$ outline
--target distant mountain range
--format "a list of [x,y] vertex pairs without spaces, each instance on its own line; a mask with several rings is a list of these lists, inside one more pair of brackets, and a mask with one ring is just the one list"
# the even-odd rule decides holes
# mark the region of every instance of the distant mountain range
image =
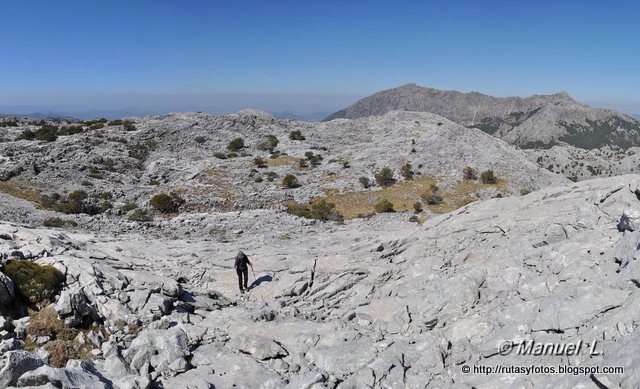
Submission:
[[303,113],[296,113],[289,111],[282,111],[280,112],[270,112],[270,114],[279,119],[290,119],[306,121],[322,121],[322,119],[327,117],[331,112],[320,112],[301,114]]
[[421,87],[411,83],[395,88],[382,91],[362,99],[350,106],[327,117],[325,121],[341,118],[356,118],[381,115],[391,110],[417,111],[434,113],[467,127],[474,127],[523,148],[548,148],[559,143],[565,143],[581,148],[592,149],[610,145],[626,149],[633,146],[640,146],[640,121],[630,116],[614,110],[593,108],[578,102],[565,92],[549,95],[535,95],[527,98],[515,97],[499,98],[475,92],[466,93]]

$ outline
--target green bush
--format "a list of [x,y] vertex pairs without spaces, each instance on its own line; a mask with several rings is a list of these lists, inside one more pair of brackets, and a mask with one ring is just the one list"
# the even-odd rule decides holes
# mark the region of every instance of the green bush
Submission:
[[228,144],[227,148],[229,151],[236,152],[240,150],[245,147],[244,139],[239,137],[234,139]]
[[137,209],[129,215],[128,218],[129,221],[144,222],[149,222],[153,220],[153,217],[145,210],[139,209]]
[[287,174],[283,179],[282,184],[283,187],[288,188],[296,188],[300,186],[300,184],[296,177],[297,176],[295,176],[291,174]]
[[412,165],[408,162],[403,165],[402,166],[400,170],[401,175],[407,180],[411,180],[413,178],[414,174],[413,170],[412,169]]
[[393,205],[389,200],[385,199],[381,199],[378,203],[375,204],[374,208],[377,213],[394,212],[395,212]]
[[289,133],[289,139],[291,140],[295,140],[300,141],[305,140],[305,138],[299,130],[294,130]]
[[201,144],[203,144],[206,140],[207,139],[203,136],[196,136],[194,139],[196,143]]
[[273,180],[278,177],[278,174],[274,172],[271,171],[267,173],[267,181],[271,182],[275,181]]
[[123,125],[123,121],[120,119],[115,119],[117,120],[113,120],[109,122],[108,121],[108,126],[114,126]]
[[318,166],[323,159],[321,155],[317,154],[312,153],[314,152],[308,151],[306,153],[305,151],[305,156],[311,165],[316,166]]
[[16,260],[6,262],[3,273],[13,280],[15,286],[19,296],[25,301],[39,306],[52,301],[54,296],[59,293],[65,280],[65,275],[53,266],[42,266],[28,260]]
[[175,193],[168,194],[164,193],[159,194],[154,196],[150,199],[150,205],[159,211],[163,213],[170,213],[177,212],[179,208],[183,205],[185,201],[177,194]]
[[55,228],[60,228],[65,226],[65,222],[64,220],[60,218],[55,217],[53,218],[48,218],[43,221],[43,225],[44,227]]
[[303,205],[294,201],[287,203],[287,212],[300,217],[325,221],[343,221],[343,216],[335,210],[335,204],[329,202],[324,199],[317,199],[312,201],[309,205]]
[[485,184],[496,184],[497,180],[492,170],[487,170],[483,172],[482,171],[480,178],[481,182]]
[[463,178],[469,180],[476,180],[477,178],[477,173],[475,169],[469,166],[467,166],[463,168]]
[[279,142],[276,136],[272,135],[265,135],[257,147],[259,150],[268,151],[272,153],[277,146]]
[[364,176],[358,178],[359,182],[365,189],[366,189],[370,187],[371,185],[371,183],[368,177]]
[[379,186],[386,187],[393,185],[396,181],[394,177],[393,176],[393,171],[388,167],[383,167],[382,169],[374,174],[375,179]]
[[34,132],[28,129],[27,129],[23,131],[22,132],[16,139],[17,140],[35,140],[36,136]]
[[48,142],[52,142],[57,140],[59,127],[53,125],[45,124],[39,129],[35,133],[35,138],[38,140]]
[[423,211],[423,209],[422,204],[418,201],[413,204],[414,211],[415,213],[419,213]]
[[228,158],[226,154],[221,152],[216,152],[212,155],[215,155],[213,156],[219,159],[223,159],[223,160]]

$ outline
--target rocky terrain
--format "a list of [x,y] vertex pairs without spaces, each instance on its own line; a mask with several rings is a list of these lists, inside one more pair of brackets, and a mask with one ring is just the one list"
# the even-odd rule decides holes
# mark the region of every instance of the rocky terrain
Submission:
[[465,93],[421,87],[414,84],[407,84],[400,87],[382,91],[362,99],[350,106],[327,117],[327,121],[339,118],[356,118],[381,115],[392,110],[430,112],[447,118],[463,126],[477,128],[522,148],[548,148],[557,144],[566,144],[587,149],[594,149],[606,146],[616,146],[623,149],[640,146],[640,121],[632,117],[613,110],[605,109],[595,109],[577,102],[564,92],[551,95],[537,95],[525,98],[517,97],[498,98],[475,92]]
[[[537,157],[477,129],[467,128],[432,113],[392,111],[381,116],[313,123],[277,119],[258,111],[243,111],[233,115],[215,116],[199,113],[182,113],[114,121],[43,123],[7,118],[0,130],[0,221],[0,308],[0,387],[197,388],[526,387],[631,387],[639,380],[637,317],[639,297],[637,263],[640,217],[640,176],[631,175],[571,182],[564,174],[541,168]],[[543,356],[501,355],[501,344],[520,341],[596,343],[601,355]],[[465,374],[464,366],[622,366],[625,374]],[[241,296],[232,259],[242,249],[253,263],[252,289]],[[462,175],[465,167],[473,167],[478,175],[492,169],[495,181]],[[393,172],[392,181],[382,184],[375,178],[385,166]],[[395,213],[377,206],[383,199],[391,202]],[[299,185],[284,185],[288,174],[294,175]]]

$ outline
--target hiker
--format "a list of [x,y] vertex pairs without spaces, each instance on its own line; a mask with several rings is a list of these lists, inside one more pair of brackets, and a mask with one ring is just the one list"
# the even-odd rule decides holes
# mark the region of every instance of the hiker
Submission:
[[235,263],[235,267],[238,277],[239,288],[241,293],[248,289],[247,285],[248,281],[248,270],[247,263],[251,268],[253,273],[253,267],[247,256],[241,251],[239,251],[236,256]]

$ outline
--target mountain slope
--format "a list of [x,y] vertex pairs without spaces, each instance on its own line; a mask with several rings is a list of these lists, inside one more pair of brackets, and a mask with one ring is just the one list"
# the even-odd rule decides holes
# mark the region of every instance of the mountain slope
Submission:
[[577,102],[564,92],[551,95],[536,95],[525,98],[518,97],[498,98],[474,92],[466,93],[421,87],[414,84],[409,84],[383,91],[362,99],[345,109],[337,112],[324,119],[328,121],[338,118],[356,118],[368,116],[381,115],[391,110],[420,111],[438,114],[466,127],[475,127],[523,148],[548,147],[562,142],[578,147],[589,149],[598,148],[606,145],[615,146],[625,149],[634,146],[640,146],[640,121],[619,112],[607,109],[595,109]]

